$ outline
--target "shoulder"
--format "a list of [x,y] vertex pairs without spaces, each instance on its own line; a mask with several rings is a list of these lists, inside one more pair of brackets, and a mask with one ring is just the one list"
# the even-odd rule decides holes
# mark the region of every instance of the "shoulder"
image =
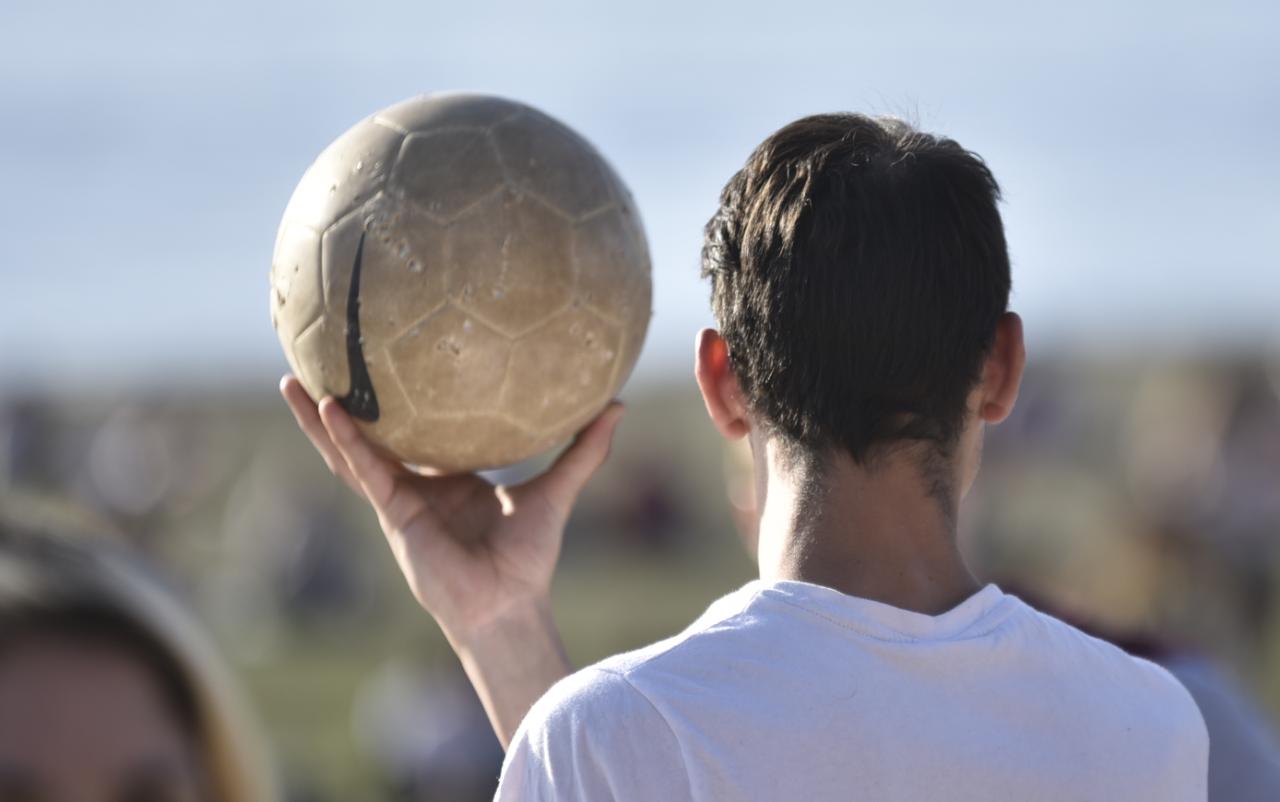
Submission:
[[1130,694],[1137,693],[1140,700],[1165,702],[1180,707],[1194,706],[1189,694],[1170,672],[1155,663],[1131,655],[1112,643],[1089,634],[1055,617],[1019,602],[1024,614],[1023,619],[1030,622],[1048,647],[1044,658],[1066,663],[1066,667],[1072,670],[1087,669],[1092,683],[1116,688]]
[[652,672],[660,672],[674,668],[689,658],[689,652],[697,652],[706,647],[716,648],[740,635],[747,628],[752,615],[749,609],[758,594],[758,582],[751,582],[739,589],[719,598],[683,630],[677,634],[644,647],[609,657],[592,666],[597,670],[614,673],[634,681]]
[[627,721],[629,727],[649,728],[670,735],[671,729],[651,696],[652,675],[686,671],[689,660],[707,643],[717,643],[738,626],[736,622],[754,596],[754,588],[749,585],[716,601],[700,616],[680,633],[647,646],[606,658],[563,679],[551,688],[532,708],[525,721],[531,736],[547,735],[559,738],[572,733],[592,732],[593,737],[610,722]]
[[720,639],[718,634],[732,628],[757,592],[750,584],[714,602],[702,615],[678,635],[637,650],[617,655],[573,674],[554,685],[530,710],[516,733],[507,754],[497,799],[501,802],[512,800],[668,800],[675,802],[689,798],[689,783],[680,737],[648,692],[661,692],[662,684],[653,682],[653,674],[681,673],[688,668],[686,656],[701,642]]
[[523,725],[534,738],[598,736],[611,729],[610,725],[622,721],[641,724],[660,730],[666,725],[657,711],[626,677],[624,672],[604,663],[580,670],[558,682],[531,709]]
[[1151,749],[1190,758],[1202,753],[1207,756],[1208,738],[1203,718],[1191,694],[1168,670],[1158,664],[1131,655],[1109,642],[1092,636],[1061,620],[1023,604],[1024,619],[1037,632],[1040,640],[1039,659],[1061,673],[1098,715],[1122,721],[1141,722]]
[[512,740],[503,769],[497,800],[597,800],[684,799],[687,795],[687,784],[679,744],[663,715],[618,671],[599,665],[581,670],[554,685],[530,710]]

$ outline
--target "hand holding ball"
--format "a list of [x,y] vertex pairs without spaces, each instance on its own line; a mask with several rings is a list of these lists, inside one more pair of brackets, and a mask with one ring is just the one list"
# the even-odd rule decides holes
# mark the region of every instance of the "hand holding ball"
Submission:
[[272,267],[272,317],[288,361],[313,399],[333,394],[360,424],[369,440],[404,461],[459,472],[514,463],[562,442],[598,414],[626,380],[639,354],[651,312],[650,262],[639,216],[629,192],[603,158],[580,136],[541,112],[513,101],[484,95],[448,94],[403,101],[361,122],[331,144],[307,171],[289,203],[277,237]]

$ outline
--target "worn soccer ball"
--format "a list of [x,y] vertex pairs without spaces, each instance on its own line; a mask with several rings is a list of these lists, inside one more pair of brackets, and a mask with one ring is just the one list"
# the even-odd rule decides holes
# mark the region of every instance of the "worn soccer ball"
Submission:
[[478,94],[441,94],[402,101],[358,123],[326,148],[306,172],[287,206],[276,240],[271,273],[271,315],[289,364],[314,400],[330,394],[340,401],[374,443],[400,460],[454,472],[511,464],[563,442],[600,412],[627,379],[640,351],[651,314],[650,260],[639,215],[630,193],[602,156],[574,131],[534,108],[506,99]]

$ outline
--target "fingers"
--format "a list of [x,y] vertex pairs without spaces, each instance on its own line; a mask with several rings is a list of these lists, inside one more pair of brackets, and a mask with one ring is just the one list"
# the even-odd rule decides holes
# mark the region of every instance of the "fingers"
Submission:
[[280,391],[300,427],[317,450],[332,473],[341,479],[359,495],[363,495],[363,491],[344,458],[332,440],[321,419],[316,405],[308,395],[298,379],[291,375],[286,375],[280,382]]
[[327,397],[321,401],[318,409],[320,419],[331,440],[368,500],[381,512],[387,508],[395,491],[397,477],[403,470],[400,465],[378,454],[336,399]]
[[382,520],[401,525],[423,509],[423,501],[396,491],[403,484],[398,481],[407,471],[402,465],[377,453],[339,403],[331,397],[323,399],[318,407],[309,397],[299,381],[291,375],[281,380],[280,389],[301,427],[321,454],[331,471],[372,504]]
[[620,402],[614,401],[586,428],[579,433],[573,442],[558,458],[548,471],[527,483],[520,489],[524,491],[541,492],[558,512],[566,517],[583,488],[603,463],[609,454],[614,433],[625,409]]

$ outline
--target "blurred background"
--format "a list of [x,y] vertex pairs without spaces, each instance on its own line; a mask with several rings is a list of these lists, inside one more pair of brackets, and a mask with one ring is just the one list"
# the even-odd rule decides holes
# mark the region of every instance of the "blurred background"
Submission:
[[648,3],[43,3],[9,0],[0,6],[0,289],[0,499],[36,496],[79,507],[112,522],[173,574],[247,680],[297,800],[488,798],[502,754],[442,637],[405,591],[371,515],[327,473],[275,394],[285,363],[269,321],[267,276],[278,218],[299,176],[325,145],[361,117],[407,96],[447,88],[504,93],[542,108],[585,134],[630,183],[645,219],[654,258],[654,315],[642,360],[623,394],[630,406],[614,455],[573,519],[554,597],[571,654],[579,664],[676,632],[710,601],[752,576],[725,492],[734,462],[704,419],[690,373],[693,332],[711,322],[697,264],[701,230],[725,181],[765,135],[796,117],[825,110],[894,112],[982,154],[1003,185],[1017,308],[1025,318],[1032,365],[1016,416],[991,434],[984,475],[964,511],[963,537],[974,568],[1095,626],[1204,657],[1247,693],[1262,720],[1280,721],[1280,167],[1274,133],[1280,122],[1280,10],[1275,3],[1085,2],[1050,7],[1011,3]]

